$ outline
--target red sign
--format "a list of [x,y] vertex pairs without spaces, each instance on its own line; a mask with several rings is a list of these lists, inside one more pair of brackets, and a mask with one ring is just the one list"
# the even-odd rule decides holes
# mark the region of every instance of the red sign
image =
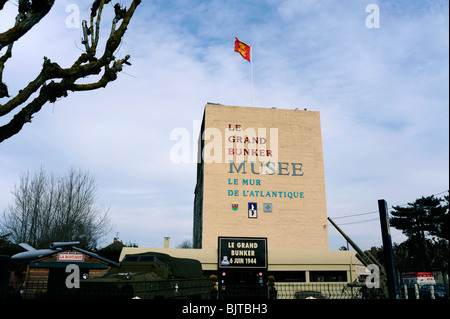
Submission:
[[57,257],[57,261],[66,262],[84,262],[84,254],[76,252],[61,252],[63,253],[58,253]]

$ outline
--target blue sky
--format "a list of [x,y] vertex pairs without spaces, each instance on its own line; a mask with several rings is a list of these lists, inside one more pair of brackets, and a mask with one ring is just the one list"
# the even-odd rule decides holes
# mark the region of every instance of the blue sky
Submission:
[[[449,189],[449,9],[448,1],[332,1],[295,0],[235,1],[153,1],[143,0],[116,55],[120,58],[130,53],[132,66],[127,67],[117,80],[101,90],[69,94],[68,98],[46,105],[19,134],[0,144],[0,211],[4,210],[12,198],[10,192],[22,172],[42,167],[61,174],[73,166],[88,169],[96,178],[100,203],[108,206],[115,228],[108,241],[118,233],[121,240],[136,242],[141,247],[163,247],[163,236],[170,236],[173,247],[192,236],[192,212],[196,170],[195,163],[172,163],[169,152],[176,142],[169,138],[174,129],[185,128],[195,139],[206,102],[247,106],[251,105],[250,65],[234,51],[234,37],[253,45],[254,106],[286,108],[307,108],[321,113],[328,217],[335,217],[377,211],[377,199],[385,198],[389,206],[406,204],[420,197],[442,192]],[[81,28],[67,28],[67,2],[59,1],[49,15],[15,47],[14,56],[6,66],[4,78],[12,94],[37,75],[44,55],[66,67],[80,54]],[[363,249],[381,245],[379,226],[374,213],[353,218],[335,219],[342,224],[364,220],[360,223],[343,225],[342,229]],[[366,6],[376,3],[380,14],[380,28],[366,28]],[[0,30],[5,30],[14,17],[16,8],[11,0],[0,14]],[[330,249],[337,249],[346,243],[330,225]],[[89,0],[69,2],[79,6],[82,19],[89,17]],[[393,241],[402,241],[403,235],[393,229]],[[108,10],[103,20],[105,33],[109,27]]]

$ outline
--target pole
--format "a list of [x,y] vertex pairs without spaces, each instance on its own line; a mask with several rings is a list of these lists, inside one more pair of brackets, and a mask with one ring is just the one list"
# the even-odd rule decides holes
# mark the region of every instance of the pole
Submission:
[[252,53],[253,49],[251,45],[250,48],[250,55],[251,71],[251,90],[252,104],[252,108],[254,105],[254,101],[253,84],[253,58]]
[[398,299],[398,291],[393,256],[392,243],[391,238],[389,220],[389,214],[386,201],[382,199],[377,201],[378,203],[380,220],[382,236],[383,243],[383,247],[385,263],[385,268],[387,279],[388,290],[390,299]]

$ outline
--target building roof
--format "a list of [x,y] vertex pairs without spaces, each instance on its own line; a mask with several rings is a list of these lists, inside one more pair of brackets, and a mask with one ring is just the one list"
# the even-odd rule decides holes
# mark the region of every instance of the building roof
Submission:
[[113,266],[118,267],[119,265],[118,263],[110,260],[106,258],[102,257],[95,253],[87,251],[83,249],[73,246],[66,246],[61,250],[49,251],[42,255],[37,258],[30,260],[30,263],[39,261],[46,258],[51,255],[63,252],[70,250],[74,250],[95,258],[99,260],[109,264]]
[[112,261],[108,259],[98,255],[98,254],[84,250],[80,248],[76,247],[72,247],[73,249],[88,255],[92,257],[94,257],[100,260],[110,264],[116,267],[117,267],[120,265],[116,262]]
[[[362,264],[355,256],[356,252],[352,251],[307,250],[268,250],[268,271],[297,270],[327,270],[331,269],[335,270],[348,269],[349,265],[356,266],[362,266]],[[218,258],[218,249],[200,249],[146,248],[124,247],[119,258],[120,262],[126,254],[138,254],[146,252],[151,252],[164,253],[174,257],[185,258],[190,258],[199,260],[202,264],[203,270],[217,270]]]

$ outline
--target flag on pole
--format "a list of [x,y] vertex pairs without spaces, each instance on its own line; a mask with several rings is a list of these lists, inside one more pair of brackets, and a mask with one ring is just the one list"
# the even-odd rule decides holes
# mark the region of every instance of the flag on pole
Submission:
[[238,40],[238,38],[235,38],[235,52],[236,52],[240,53],[242,57],[250,62],[251,62],[250,57],[250,51],[251,47],[248,45]]
[[243,58],[250,62],[251,66],[251,88],[252,106],[254,105],[253,90],[253,65],[251,55],[252,54],[251,50],[251,46],[248,45],[238,40],[237,36],[235,39],[235,52],[236,52],[240,53]]

